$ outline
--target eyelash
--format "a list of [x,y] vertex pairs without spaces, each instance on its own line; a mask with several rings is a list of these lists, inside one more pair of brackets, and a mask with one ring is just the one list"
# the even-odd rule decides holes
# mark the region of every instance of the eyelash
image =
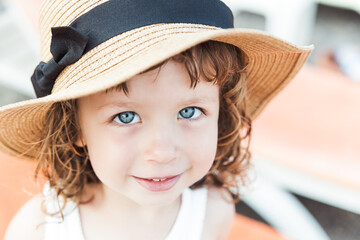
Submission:
[[[119,117],[120,117],[121,114],[128,113],[132,113],[136,114],[139,118],[140,119],[139,115],[132,111],[127,111],[119,113],[112,117],[112,122],[115,122],[116,125],[122,127],[120,126],[133,125],[130,123],[128,124],[124,123],[120,123],[114,120]],[[181,111],[187,108],[193,108],[197,109],[201,112],[200,117],[201,115],[202,114],[207,115],[204,109],[199,107],[191,106],[181,109],[178,113],[179,115]],[[177,118],[180,119],[184,119],[190,121],[195,121],[199,120],[199,115],[198,117],[194,119],[190,118]]]

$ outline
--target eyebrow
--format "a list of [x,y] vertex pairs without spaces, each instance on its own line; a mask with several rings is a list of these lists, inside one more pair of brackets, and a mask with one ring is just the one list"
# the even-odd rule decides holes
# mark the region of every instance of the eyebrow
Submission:
[[96,106],[96,110],[100,110],[104,108],[108,108],[123,107],[135,107],[137,104],[133,102],[125,101],[115,101],[101,105],[97,107]]
[[193,97],[186,99],[182,100],[180,103],[183,105],[187,105],[193,103],[213,103],[219,100],[217,99],[219,98],[203,95],[205,96],[199,96]]

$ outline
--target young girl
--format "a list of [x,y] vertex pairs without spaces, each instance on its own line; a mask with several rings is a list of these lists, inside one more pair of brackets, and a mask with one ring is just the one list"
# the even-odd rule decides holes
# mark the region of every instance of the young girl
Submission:
[[234,200],[239,200],[238,186],[245,183],[250,154],[248,148],[252,120],[256,117],[273,96],[289,82],[303,65],[311,51],[312,47],[298,47],[258,31],[233,28],[233,17],[229,8],[219,0],[173,0],[159,1],[137,0],[48,0],[43,4],[41,14],[41,50],[42,62],[37,66],[31,79],[38,98],[0,108],[0,147],[2,151],[20,157],[37,161],[36,177],[41,171],[47,180],[42,194],[30,200],[18,213],[10,224],[5,239],[168,239],[226,239],[234,213]]

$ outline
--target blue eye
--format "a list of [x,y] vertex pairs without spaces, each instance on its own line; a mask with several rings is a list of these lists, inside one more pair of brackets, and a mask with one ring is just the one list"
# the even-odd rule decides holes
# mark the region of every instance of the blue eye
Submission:
[[202,112],[199,108],[195,107],[187,107],[183,109],[179,112],[178,117],[179,118],[189,119],[193,119],[198,117],[200,116]]
[[132,112],[124,112],[117,114],[114,119],[114,121],[120,124],[128,124],[140,122],[140,118],[136,113]]

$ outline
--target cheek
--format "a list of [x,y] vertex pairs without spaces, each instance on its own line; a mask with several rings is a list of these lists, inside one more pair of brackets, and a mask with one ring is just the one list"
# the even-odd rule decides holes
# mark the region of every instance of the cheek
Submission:
[[205,175],[212,165],[216,155],[218,131],[217,122],[214,125],[214,123],[207,125],[202,128],[196,130],[189,135],[187,139],[186,144],[190,158],[195,166],[201,167],[205,171]]
[[131,134],[118,134],[119,129],[114,129],[110,130],[102,129],[102,131],[92,132],[87,135],[88,150],[91,164],[92,164],[94,171],[101,181],[107,181],[104,179],[108,179],[117,178],[126,175],[130,171],[131,165],[135,157],[131,154],[136,152],[136,149],[134,149],[136,140]]

